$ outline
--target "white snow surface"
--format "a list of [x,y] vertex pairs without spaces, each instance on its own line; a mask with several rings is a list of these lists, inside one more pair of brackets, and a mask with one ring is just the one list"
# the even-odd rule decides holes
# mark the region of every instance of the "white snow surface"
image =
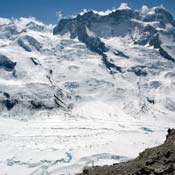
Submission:
[[[24,18],[8,20],[0,18],[0,54],[7,56],[8,58],[17,63],[15,67],[15,74],[0,68],[0,99],[2,103],[5,99],[3,92],[10,93],[10,98],[16,98],[20,101],[9,112],[4,105],[0,105],[1,116],[0,119],[0,174],[5,175],[72,175],[81,171],[84,166],[88,166],[110,164],[127,160],[135,157],[146,148],[161,144],[164,141],[167,128],[175,126],[175,96],[174,92],[175,86],[175,64],[161,56],[156,49],[146,46],[133,45],[128,36],[108,38],[102,39],[110,49],[107,55],[110,60],[117,65],[123,67],[124,73],[118,73],[111,75],[104,65],[101,56],[88,50],[85,45],[76,39],[72,40],[67,35],[61,36],[53,36],[51,27],[37,21],[33,18]],[[127,72],[128,69],[138,65],[145,66],[148,72],[147,76],[137,76],[132,72]],[[48,109],[35,110],[31,109],[29,104],[31,100],[42,101],[46,106],[53,107],[52,111]],[[57,107],[54,101],[54,96],[59,91],[64,95],[62,96],[64,110]],[[40,42],[40,49],[31,44],[25,37],[29,36]],[[30,53],[21,47],[18,42],[19,38],[31,49]],[[163,35],[161,40],[165,40],[166,45],[175,57],[175,52],[168,45],[168,39]],[[7,31],[4,27],[8,25],[9,28],[17,29],[17,33],[13,34]],[[122,52],[130,58],[128,59],[120,55],[114,55],[115,50]],[[74,105],[71,110],[67,110],[66,104]],[[37,60],[38,65],[35,65],[30,58]],[[93,35],[89,29],[88,30],[89,34]],[[154,105],[149,101],[154,100]]]
[[121,4],[118,9],[119,10],[131,9],[128,5],[127,3],[121,3]]

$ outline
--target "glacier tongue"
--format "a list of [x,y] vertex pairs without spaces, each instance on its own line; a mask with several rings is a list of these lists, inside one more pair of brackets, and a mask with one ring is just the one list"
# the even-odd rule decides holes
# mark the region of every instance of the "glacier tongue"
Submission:
[[0,18],[0,108],[1,115],[0,122],[0,174],[17,175],[75,174],[85,166],[89,166],[105,164],[111,164],[115,162],[125,161],[136,156],[144,148],[157,145],[162,142],[167,128],[174,126],[175,100],[174,90],[175,86],[175,65],[174,60],[175,56],[174,43],[175,39],[174,28],[175,24],[171,15],[163,9],[157,7],[150,9],[145,7],[140,11],[135,11],[129,8],[119,9],[103,14],[91,11],[79,15],[75,18],[62,20],[54,29],[54,36],[52,32],[53,26],[47,26],[33,18],[7,19]]
[[[132,158],[136,157],[138,153],[146,147],[160,144],[164,139],[164,134],[168,127],[173,127],[173,123],[169,122],[163,122],[159,120],[152,120],[148,119],[142,120],[135,119],[126,115],[119,109],[113,108],[101,102],[94,103],[96,104],[87,104],[91,106],[87,114],[93,114],[97,111],[97,116],[84,115],[84,116],[76,114],[75,117],[73,114],[57,112],[57,113],[44,112],[37,113],[36,118],[28,121],[21,121],[10,119],[0,119],[1,132],[0,136],[1,138],[0,147],[1,151],[0,158],[0,173],[2,174],[6,173],[10,175],[16,174],[20,175],[27,174],[39,175],[46,174],[51,174],[55,175],[60,174],[72,174],[80,172],[83,167],[96,165],[111,164],[115,162],[125,161]],[[95,109],[100,105],[111,112],[115,112],[118,114],[107,116],[105,112],[103,115]],[[81,111],[87,112],[85,106]]]

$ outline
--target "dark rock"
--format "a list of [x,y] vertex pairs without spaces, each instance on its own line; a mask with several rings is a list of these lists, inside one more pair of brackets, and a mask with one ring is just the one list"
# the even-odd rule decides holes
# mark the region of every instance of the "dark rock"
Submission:
[[170,128],[168,130],[168,137],[170,135],[173,130]]
[[35,101],[33,100],[31,101],[32,109],[38,110],[36,109],[49,109],[47,110],[53,109],[53,106],[51,106],[47,105],[40,101]]
[[132,72],[135,73],[136,76],[147,76],[147,71],[145,69],[147,68],[144,66],[134,66],[136,67],[132,67],[128,69],[128,72]]
[[0,54],[0,68],[3,68],[7,71],[13,71],[16,65],[16,62],[12,62],[9,58],[5,56]]
[[160,39],[158,34],[156,34],[156,35],[152,40],[151,39],[149,44],[152,46],[154,46],[154,48],[159,49],[159,51],[160,55],[166,59],[171,61],[175,63],[175,58],[174,58],[169,54],[168,53],[162,46],[161,48],[162,41]]
[[40,102],[32,101],[31,100],[32,108],[35,109],[41,109],[43,106]]
[[159,22],[164,24],[169,23],[173,25],[174,25],[174,22],[173,17],[169,12],[168,13],[165,9],[158,7],[155,8],[155,13],[148,15],[146,15],[143,19],[143,21],[148,22],[159,21]]
[[89,49],[90,50],[97,53],[101,55],[108,50],[105,46],[105,44],[98,38],[91,37],[87,36],[85,40],[83,40]]
[[30,58],[34,65],[40,65],[40,63],[38,59],[33,57]]
[[129,59],[129,56],[128,56],[122,52],[118,50],[115,50],[117,51],[113,53],[117,56],[119,56]]
[[164,9],[162,8],[158,8],[158,6],[155,10],[156,14],[155,12],[155,16],[156,20],[158,20],[162,22],[167,23],[174,24],[174,20],[172,15]]
[[16,26],[13,24],[9,24],[11,25],[5,25],[4,29],[3,29],[5,33],[5,36],[8,38],[10,38],[14,35],[18,35],[19,33],[17,30]]
[[[102,56],[102,60],[108,70],[112,73],[118,72],[122,72],[122,68],[116,65],[107,59],[105,52],[109,50],[105,44],[100,38],[106,38],[118,36],[125,37],[128,33],[135,44],[144,45],[149,44],[160,50],[160,54],[164,57],[169,60],[174,61],[174,60],[161,46],[161,42],[159,38],[158,32],[154,26],[148,25],[144,26],[137,22],[137,20],[150,22],[155,21],[159,21],[161,26],[166,26],[166,23],[174,23],[172,16],[165,10],[161,8],[154,8],[155,13],[150,15],[148,14],[144,18],[140,11],[135,11],[130,9],[116,10],[107,15],[102,16],[102,15],[97,14],[92,11],[87,12],[82,15],[79,15],[74,18],[60,20],[59,24],[54,28],[53,33],[55,35],[59,34],[62,35],[66,33],[70,33],[70,38],[74,39],[76,37],[82,42],[86,44],[87,48],[93,52],[97,53]],[[147,72],[145,67],[139,66],[129,68],[128,72],[134,72],[136,76],[147,76]],[[116,51],[114,54],[128,59],[129,57],[120,51]],[[134,35],[136,31],[134,30],[139,30],[137,37]],[[88,29],[93,34],[93,35],[89,34]]]
[[51,69],[50,68],[49,72],[52,76],[53,73],[53,70]]
[[70,24],[72,20],[68,19],[63,19],[61,20],[60,20],[59,24],[53,29],[53,33],[54,35],[61,34],[66,34],[64,33],[68,32],[68,28],[70,27]]
[[6,98],[10,98],[10,94],[6,92],[3,93],[3,94]]
[[16,70],[14,70],[12,74],[14,78],[15,77],[16,79],[17,75]]
[[171,55],[170,56],[166,50],[165,52],[165,48],[164,50],[161,46],[159,49],[160,55],[167,59],[167,60],[171,61],[175,63],[175,57],[174,59]]
[[158,47],[159,49],[162,43],[159,37],[159,34],[156,34],[152,40],[150,40],[149,45],[151,46],[155,46],[153,47],[157,49]]
[[83,174],[86,175],[90,174],[89,173],[89,170],[85,168],[83,170]]
[[[175,23],[175,22],[171,14],[164,9],[159,7],[158,7],[154,9],[154,13],[143,16],[142,12],[132,10],[130,9],[116,10],[107,15],[102,16],[93,12],[94,11],[89,11],[81,15],[76,16],[75,18],[65,19],[60,20],[59,24],[54,28],[53,33],[55,35],[59,34],[62,35],[68,32],[71,34],[71,38],[75,38],[78,37],[80,41],[86,43],[84,39],[87,38],[87,34],[86,29],[87,28],[94,33],[96,37],[94,38],[99,38],[101,37],[106,38],[110,37],[121,36],[123,37],[130,33],[133,40],[135,44],[144,45],[155,39],[155,35],[159,33],[158,32],[155,27],[152,26],[148,24],[149,25],[144,26],[137,22],[136,21],[138,20],[146,22],[155,22],[155,21],[159,22],[159,27],[164,28],[166,27],[166,24],[170,24],[174,25]],[[136,27],[139,31],[139,35],[137,37],[139,38],[134,38],[131,33],[135,33],[135,32]],[[156,43],[154,47],[158,47]],[[132,19],[136,19],[137,20],[132,20]]]
[[[17,41],[19,46],[21,47],[28,52],[32,52],[32,48],[30,47],[34,47],[36,50],[41,51],[39,50],[43,47],[42,46],[36,39],[32,37],[27,35],[28,36],[25,36],[22,40],[20,37]],[[28,43],[25,43],[26,41]],[[25,42],[24,41],[25,39]]]
[[[54,35],[58,34],[62,34],[61,35],[66,33],[69,32],[71,33],[71,38],[75,38],[81,31],[82,27],[87,27],[93,30],[94,29],[92,26],[98,24],[100,25],[105,23],[105,25],[102,25],[101,32],[98,33],[94,31],[97,36],[100,37],[105,34],[105,36],[108,36],[112,34],[112,36],[118,35],[117,25],[121,24],[122,23],[127,23],[129,22],[129,26],[131,23],[128,21],[133,18],[138,18],[139,14],[132,10],[128,9],[125,10],[117,10],[108,15],[104,16],[101,16],[97,14],[92,11],[89,11],[82,15],[78,15],[77,17],[70,19],[62,19],[56,27],[54,28],[53,33]],[[107,29],[106,26],[111,26],[111,29]],[[123,34],[126,35],[128,30],[125,30],[127,31]]]
[[155,163],[155,160],[151,159],[150,159],[145,162],[146,166],[153,165],[151,164]]
[[155,103],[154,99],[149,99],[151,98],[147,97],[147,101],[152,104],[156,104]]
[[120,21],[125,20],[123,21],[134,18],[139,18],[139,17],[137,13],[131,9],[124,9],[122,10],[116,10],[116,11],[111,13],[110,15],[109,13],[109,17],[112,17],[116,20]]
[[26,40],[28,41],[30,45],[36,48],[36,50],[38,50],[39,51],[42,47],[40,43],[34,38],[30,36],[26,35],[28,36],[25,36]]
[[169,150],[165,153],[165,157],[168,158],[170,157],[171,153]]
[[106,55],[104,54],[102,58],[103,62],[106,67],[110,72],[112,74],[118,72],[122,73],[123,72],[121,67],[118,66],[114,64],[109,61],[108,60]]
[[18,101],[15,99],[8,99],[4,101],[4,103],[7,108],[7,110],[11,110],[17,103]]
[[148,25],[144,27],[139,26],[140,35],[138,39],[134,41],[136,42],[133,43],[140,45],[145,45],[149,43],[150,41],[154,39],[154,37],[157,33],[156,29],[153,29],[155,28],[149,25]]
[[22,39],[18,39],[17,41],[19,46],[23,48],[24,50],[28,52],[32,52],[32,50],[29,46],[24,43]]
[[160,87],[162,86],[160,85],[162,85],[160,81],[151,81],[149,85],[150,85],[151,88],[156,89]]
[[27,29],[29,29],[37,31],[43,31],[44,30],[44,26],[36,24],[35,22],[29,22],[26,26]]

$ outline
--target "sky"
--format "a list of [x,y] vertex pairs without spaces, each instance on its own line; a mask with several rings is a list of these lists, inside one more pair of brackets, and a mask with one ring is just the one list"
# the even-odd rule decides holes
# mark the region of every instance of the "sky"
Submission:
[[143,6],[141,5],[146,5],[149,7],[158,6],[162,5],[169,11],[170,11],[173,16],[175,16],[175,0],[0,0],[0,17],[10,18],[12,17],[16,18],[23,17],[36,17],[36,19],[48,24],[57,24],[57,20],[56,13],[61,10],[64,16],[68,16],[75,15],[84,9],[92,9],[100,11],[103,11],[108,9],[117,8],[123,2],[128,3],[129,6],[134,9],[139,9]]

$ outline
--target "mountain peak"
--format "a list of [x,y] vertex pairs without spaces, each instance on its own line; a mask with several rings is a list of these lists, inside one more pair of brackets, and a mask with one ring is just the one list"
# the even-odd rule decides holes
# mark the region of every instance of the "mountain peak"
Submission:
[[118,9],[118,10],[122,10],[131,9],[128,5],[127,3],[121,3]]

